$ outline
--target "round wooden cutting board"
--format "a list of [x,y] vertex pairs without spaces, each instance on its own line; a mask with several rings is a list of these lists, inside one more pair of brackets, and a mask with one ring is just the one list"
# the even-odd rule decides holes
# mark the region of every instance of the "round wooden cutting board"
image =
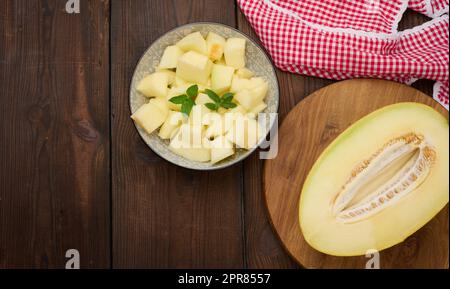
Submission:
[[[448,119],[448,112],[430,97],[413,88],[393,82],[381,80],[358,79],[339,82],[319,90],[302,101],[292,110],[282,123],[279,130],[279,152],[275,159],[266,161],[264,171],[264,190],[267,206],[273,227],[287,250],[296,261],[306,268],[365,268],[369,258],[365,256],[353,257],[335,257],[318,252],[308,245],[301,234],[298,218],[298,206],[300,194],[305,178],[321,152],[345,129],[364,116],[384,106],[400,102],[420,102],[433,107]],[[449,210],[447,205],[433,220],[402,243],[380,252],[380,268],[449,268]]]

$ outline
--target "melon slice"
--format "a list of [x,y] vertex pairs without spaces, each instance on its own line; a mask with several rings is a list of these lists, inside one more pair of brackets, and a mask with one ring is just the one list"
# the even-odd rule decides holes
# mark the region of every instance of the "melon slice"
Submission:
[[186,52],[189,51],[195,51],[204,55],[208,54],[207,53],[207,45],[205,40],[201,34],[200,32],[195,32],[186,36],[182,39],[175,45],[179,47],[179,48]]
[[428,106],[416,103],[400,103],[385,107],[368,115],[355,123],[334,140],[318,159],[311,170],[304,184],[300,198],[299,215],[301,230],[306,241],[318,251],[335,256],[351,256],[364,255],[369,250],[380,251],[400,243],[427,223],[449,202],[449,133],[448,120]]
[[223,37],[213,32],[209,32],[206,39],[208,55],[210,59],[214,61],[219,60],[222,58],[226,41]]

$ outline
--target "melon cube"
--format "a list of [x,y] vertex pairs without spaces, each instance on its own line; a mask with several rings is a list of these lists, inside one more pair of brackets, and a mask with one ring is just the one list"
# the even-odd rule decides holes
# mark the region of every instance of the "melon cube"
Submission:
[[209,32],[206,39],[208,55],[211,60],[214,61],[220,60],[222,58],[226,41],[223,37],[213,32]]
[[136,123],[148,133],[150,134],[158,128],[163,124],[167,116],[167,114],[162,111],[158,106],[153,103],[147,103],[140,107],[131,117]]
[[254,73],[250,70],[249,69],[244,67],[245,68],[241,68],[236,71],[236,75],[241,78],[249,79],[253,77],[254,75]]
[[233,67],[237,69],[245,67],[245,56],[246,40],[242,38],[229,38],[225,44],[224,53],[226,64]]
[[195,32],[186,36],[177,43],[176,45],[184,51],[186,52],[189,51],[194,51],[200,53],[204,55],[207,55],[207,45],[205,40],[201,34],[200,32]]
[[216,138],[210,143],[211,151],[211,163],[216,163],[221,161],[231,156],[235,153],[233,145],[228,139],[223,136],[220,136]]
[[181,126],[181,125],[185,120],[185,115],[180,112],[174,111],[170,111],[165,121],[160,130],[158,135],[163,139],[168,139],[172,137],[174,131]]
[[206,85],[210,76],[213,64],[208,57],[193,51],[191,51],[184,54],[179,58],[178,65],[176,73],[177,76],[188,82]]
[[163,114],[168,114],[169,110],[168,104],[166,98],[163,98],[158,97],[150,99],[149,103],[153,104],[160,109]]
[[262,102],[266,96],[268,91],[268,86],[267,82],[263,81],[261,84],[251,89],[251,91],[250,91],[254,99],[258,101],[258,102]]
[[249,83],[248,84],[248,89],[252,89],[263,85],[265,84],[267,85],[266,81],[263,78],[259,77],[255,77],[251,78]]
[[234,125],[228,132],[226,135],[227,139],[235,144],[238,148],[250,149],[255,148],[259,142],[260,138],[263,136],[263,132],[257,120],[249,118],[244,116],[240,116],[235,118]]
[[263,102],[262,102],[258,104],[249,112],[252,113],[256,115],[260,114],[259,113],[263,111],[267,108],[267,104]]
[[152,74],[145,77],[141,80],[137,86],[137,91],[148,97],[166,97],[168,89],[169,82],[169,78],[167,73],[156,72]]
[[222,59],[221,57],[218,61],[215,61],[215,65],[216,64],[226,65],[225,59],[222,55]]
[[236,113],[244,115],[247,113],[247,110],[240,105],[238,105],[234,108],[229,110],[228,113],[232,113],[236,114]]
[[167,98],[167,102],[169,109],[177,111],[181,111],[181,105],[179,104],[175,104],[171,102],[170,103],[170,99],[177,96],[185,94],[187,89],[189,86],[185,85],[187,86],[177,86],[173,87],[168,91]]
[[233,127],[234,121],[234,115],[232,114],[228,114],[222,115],[218,113],[209,113],[205,119],[205,124],[209,126],[208,127],[205,132],[204,136],[207,138],[214,138],[218,136],[224,135]]
[[211,112],[207,114],[206,114],[203,120],[203,124],[208,126],[212,126],[213,124],[217,122],[221,122],[222,120],[222,115],[216,112]]
[[176,78],[176,73],[174,71],[166,69],[163,69],[157,68],[157,72],[166,74],[168,78],[168,85],[171,86],[175,84]]
[[159,65],[158,67],[162,69],[173,69],[177,67],[178,60],[181,55],[185,53],[184,52],[183,50],[177,46],[173,45],[174,46],[169,46],[165,49]]
[[176,134],[171,140],[169,145],[169,149],[173,152],[186,158],[190,160],[201,162],[206,162],[210,161],[211,155],[211,150],[208,148],[203,146],[202,137],[202,130],[203,130],[201,126],[192,126],[189,124],[183,124],[180,128]]
[[258,103],[259,105],[260,100],[254,98],[250,91],[246,89],[243,90],[235,94],[234,99],[239,102],[239,103],[242,107],[248,111],[251,111]]
[[235,70],[233,67],[216,64],[214,64],[212,69],[211,76],[211,89],[217,93],[217,94],[221,94],[228,90],[229,90],[233,78],[234,70]]
[[198,125],[200,126],[204,124],[204,120],[207,114],[208,114],[211,112],[206,106],[202,105],[195,105],[192,109],[190,114],[189,117],[189,121],[193,126]]
[[207,94],[203,93],[199,93],[195,101],[196,105],[200,105],[203,106],[207,103],[213,103],[213,102],[209,96]]
[[183,157],[193,161],[203,162],[207,162],[210,161],[211,157],[211,149],[203,147],[193,148],[195,147],[189,147],[182,144],[178,141],[178,133],[171,141],[169,145],[169,149],[173,152]]
[[235,74],[233,77],[230,89],[230,92],[235,93],[236,93],[245,89],[249,89],[251,83],[249,79],[241,78]]
[[189,86],[193,84],[183,79],[178,76],[175,77],[175,81],[174,85],[178,87],[185,86]]

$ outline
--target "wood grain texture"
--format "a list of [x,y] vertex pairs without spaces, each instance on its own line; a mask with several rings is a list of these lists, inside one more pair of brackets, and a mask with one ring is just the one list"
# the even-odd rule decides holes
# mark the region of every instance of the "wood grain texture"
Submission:
[[112,122],[113,208],[113,267],[122,268],[243,268],[242,224],[241,219],[242,204],[241,183],[242,169],[240,165],[218,171],[206,172],[198,172],[177,167],[161,159],[141,140],[130,118],[129,97],[129,84],[136,64],[140,57],[155,39],[171,29],[188,22],[205,21],[213,21],[235,26],[235,2],[226,0],[178,1],[156,0],[157,1],[130,0],[112,2],[112,107],[113,118]]
[[45,1],[5,0],[0,5],[0,217],[0,268],[64,268],[66,262],[65,251],[74,248],[80,251],[82,268],[100,268],[109,266],[109,130],[108,53],[109,1],[82,1],[82,14],[70,15],[65,12],[65,1],[49,0]]
[[[194,172],[172,166],[155,155],[139,138],[129,118],[128,93],[132,73],[140,56],[155,39],[172,28],[188,22],[201,21],[221,22],[236,27],[255,38],[253,31],[233,0],[108,0],[81,1],[81,14],[69,15],[64,11],[66,0],[2,0],[0,7],[0,268],[62,268],[66,260],[63,253],[71,247],[80,250],[82,267],[157,268],[179,267],[214,268],[298,268],[282,247],[269,225],[268,216],[264,206],[262,186],[263,166],[256,153],[243,163],[222,171],[206,173]],[[335,81],[297,75],[277,71],[281,93],[280,120],[284,118],[292,108],[306,96]],[[400,29],[410,28],[426,21],[427,17],[408,11],[400,24]],[[419,81],[413,86],[431,95],[433,82]],[[110,221],[109,194],[112,194],[113,215]],[[111,242],[115,247],[110,251]]]
[[[246,264],[248,268],[258,269],[271,268],[298,268],[298,266],[290,257],[284,249],[273,230],[269,221],[267,211],[264,202],[264,197],[262,191],[262,175],[263,161],[259,159],[259,152],[255,152],[248,158],[244,162],[243,178],[244,190],[244,207],[243,214],[244,222],[245,246],[246,250],[245,254]],[[281,110],[287,109],[286,100],[288,100],[288,95],[296,95],[289,92],[289,85],[282,85],[290,82],[290,78],[288,74],[277,71],[277,76],[280,81]],[[258,43],[260,42],[247,20],[239,9],[237,17],[239,30],[245,33]]]
[[[287,249],[298,262],[309,268],[364,268],[367,260],[364,256],[360,257],[333,257],[320,253],[309,246],[301,235],[298,220],[298,203],[301,189],[308,173],[321,152],[341,133],[354,122],[373,111],[390,104],[409,101],[424,103],[433,107],[448,119],[448,112],[436,102],[426,95],[415,89],[401,84],[380,80],[350,80],[337,83],[320,90],[305,99],[291,111],[282,124],[279,130],[279,153],[276,159],[267,161],[265,165],[264,175],[265,185],[265,195],[272,223]],[[432,221],[402,243],[389,249],[382,251],[380,257],[382,268],[448,268],[448,257],[449,253],[448,242],[448,204]],[[294,152],[291,147],[301,148]]]

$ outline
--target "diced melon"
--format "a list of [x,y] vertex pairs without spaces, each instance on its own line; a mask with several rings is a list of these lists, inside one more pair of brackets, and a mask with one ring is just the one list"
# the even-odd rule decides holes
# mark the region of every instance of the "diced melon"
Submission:
[[268,84],[264,79],[257,77],[250,79],[246,79],[240,78],[235,75],[232,81],[232,85],[230,89],[231,92],[236,93],[234,98],[247,110],[250,111],[258,104],[263,101],[267,94],[268,90]]
[[255,100],[259,102],[262,102],[266,96],[268,91],[268,86],[267,82],[263,81],[262,82],[253,88],[251,88],[250,92]]
[[169,81],[169,76],[165,73],[156,72],[147,76],[141,80],[137,86],[137,91],[148,97],[166,97],[168,89]]
[[251,93],[249,90],[245,89],[235,94],[234,99],[239,102],[239,103],[242,107],[248,111],[251,111],[254,107],[255,109],[256,105],[260,103],[260,100],[256,99],[255,98]]
[[247,110],[240,105],[238,105],[234,108],[229,110],[228,113],[239,113],[243,115],[245,115],[247,112]]
[[234,72],[235,69],[233,67],[216,64],[214,64],[212,69],[211,76],[211,89],[217,93],[217,94],[221,94],[228,90],[230,88]]
[[199,93],[195,101],[195,104],[204,106],[204,104],[209,103],[213,103],[213,101],[207,94],[203,93]]
[[213,32],[209,32],[206,39],[208,55],[211,60],[214,61],[219,60],[222,58],[226,41],[223,37]]
[[222,58],[218,59],[220,60],[215,61],[215,64],[226,65],[225,59],[222,55]]
[[253,77],[254,75],[254,73],[250,70],[249,69],[244,67],[245,68],[241,68],[236,71],[236,75],[241,78],[249,79]]
[[230,156],[234,155],[234,149],[233,145],[228,139],[223,136],[220,136],[216,138],[210,143],[211,151],[211,163],[216,163],[221,161],[229,157]]
[[163,113],[163,114],[167,115],[169,111],[169,109],[168,104],[166,98],[163,98],[158,97],[150,99],[149,103],[153,104],[160,109]]
[[168,85],[170,86],[175,84],[176,78],[176,73],[174,71],[166,69],[157,69],[158,72],[161,73],[167,74],[168,80]]
[[311,247],[325,254],[337,256],[352,256],[365,255],[368,250],[380,251],[402,242],[432,219],[449,203],[449,133],[448,118],[426,105],[411,102],[393,104],[377,110],[357,121],[334,140],[322,153],[315,162],[304,183],[300,198],[299,219],[302,235]]
[[202,84],[206,85],[210,76],[213,64],[209,58],[203,55],[193,51],[191,51],[184,54],[179,58],[177,70],[176,72],[177,76],[188,82],[198,84]]
[[260,126],[257,120],[246,117],[240,116],[241,117],[236,117],[232,128],[228,132],[226,135],[227,139],[235,144],[238,148],[250,149],[254,148],[258,145],[259,141],[263,136],[263,131]]
[[216,112],[211,112],[207,114],[206,114],[203,120],[203,124],[209,126],[213,125],[213,123],[222,121],[222,115]]
[[207,47],[205,39],[203,37],[200,32],[195,32],[186,36],[177,43],[176,45],[184,51],[186,52],[190,51],[194,51],[200,53],[204,55],[207,55]]
[[199,126],[192,126],[189,124],[183,124],[179,129],[177,133],[171,140],[169,147],[169,149],[175,153],[188,159],[194,161],[202,162],[206,162],[210,161],[211,157],[211,150],[203,146],[201,130],[203,129]]
[[170,111],[165,121],[160,130],[158,135],[163,139],[167,139],[171,138],[172,135],[175,130],[181,126],[181,125],[185,120],[185,115],[180,112],[174,111]]
[[245,67],[245,56],[246,40],[242,38],[229,38],[225,44],[224,53],[226,64],[233,67],[237,69]]
[[239,92],[245,89],[250,89],[251,85],[252,87],[252,82],[248,79],[242,78],[235,74],[232,79],[232,83],[230,88],[230,92],[235,93]]
[[167,98],[167,102],[169,109],[179,111],[181,110],[181,105],[179,104],[175,104],[171,102],[170,101],[171,98],[181,95],[185,94],[189,86],[187,85],[185,86],[177,86],[173,87],[168,91]]
[[205,124],[209,125],[208,126],[204,134],[205,138],[214,138],[218,136],[224,135],[233,127],[234,123],[234,115],[232,114],[228,114],[222,115],[218,113],[209,113],[205,119]]
[[183,79],[178,76],[175,77],[175,81],[174,85],[178,87],[184,86],[188,86],[193,85],[193,84]]
[[193,126],[198,125],[200,126],[204,124],[204,120],[207,114],[209,114],[211,111],[206,106],[197,104],[193,107],[189,116],[189,121]]
[[162,69],[172,69],[177,68],[177,65],[179,57],[185,52],[177,46],[173,45],[174,46],[168,46],[165,50],[161,59],[160,63],[158,67]]
[[190,146],[195,148],[202,147],[202,140],[204,131],[204,127],[201,125],[192,125],[194,124],[187,122],[189,123],[183,124],[181,125],[179,135],[180,139],[186,146],[190,145]]
[[264,102],[260,102],[259,104],[255,105],[253,109],[250,110],[250,112],[256,115],[263,111],[267,108],[267,104]]
[[136,123],[148,133],[150,134],[162,125],[167,117],[167,113],[164,113],[158,106],[153,103],[147,103],[140,107],[131,117]]

